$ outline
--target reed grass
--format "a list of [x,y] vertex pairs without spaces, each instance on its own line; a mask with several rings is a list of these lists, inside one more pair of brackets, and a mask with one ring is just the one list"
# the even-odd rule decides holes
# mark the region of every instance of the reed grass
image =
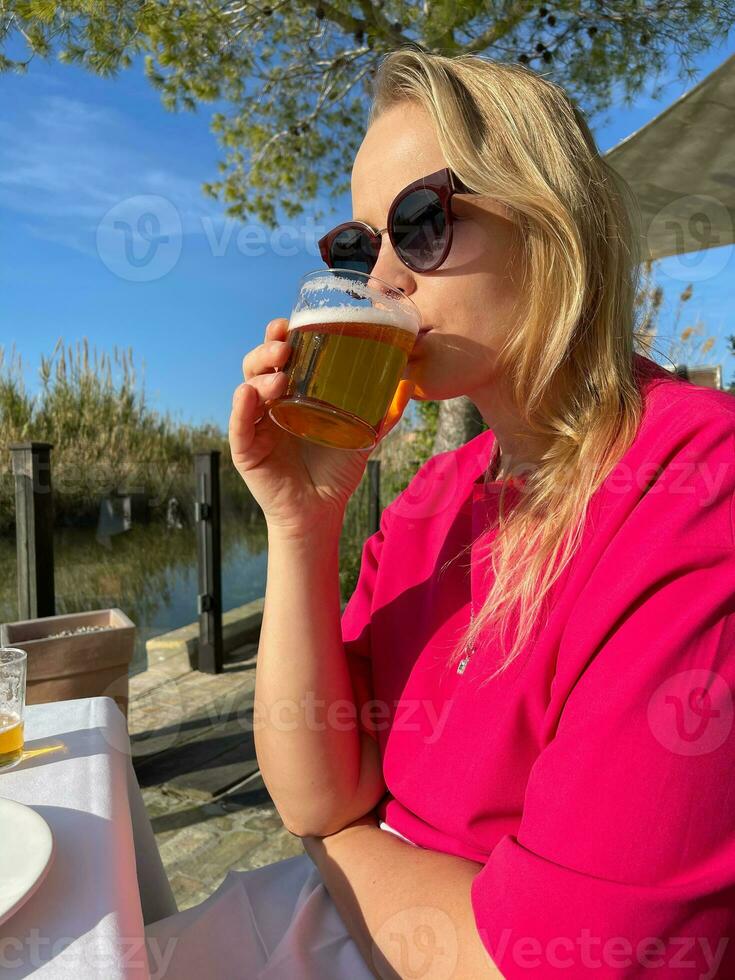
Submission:
[[[14,442],[33,440],[52,442],[52,482],[57,526],[96,524],[101,499],[116,493],[141,493],[146,497],[153,519],[165,516],[168,499],[176,497],[186,521],[192,523],[194,489],[192,452],[201,449],[219,449],[222,453],[221,480],[223,520],[235,517],[251,522],[261,518],[260,508],[231,464],[227,437],[213,425],[186,425],[151,408],[131,348],[113,348],[112,353],[98,351],[85,339],[72,346],[59,341],[49,356],[41,356],[39,390],[32,396],[26,388],[22,359],[15,348],[0,348],[0,535],[13,535],[15,516],[14,488],[8,446]],[[423,425],[407,439],[411,426],[404,418],[380,445],[376,457],[381,459],[381,507],[387,506],[404,488],[428,454],[436,424],[435,414],[430,418],[419,415]],[[369,533],[367,474],[348,504],[340,545],[340,582],[343,599],[350,595],[357,580],[363,542]]]
[[[219,449],[227,461],[230,457],[226,438],[214,425],[189,426],[155,410],[149,404],[131,349],[114,348],[111,353],[97,351],[86,339],[67,347],[59,340],[50,356],[41,356],[39,391],[31,397],[26,386],[21,358],[17,351],[0,347],[0,446],[3,452],[2,479],[0,483],[0,533],[11,532],[14,521],[14,494],[8,447],[11,442],[33,440],[52,442],[52,477],[57,524],[89,523],[97,518],[100,498],[116,493],[144,493],[153,512],[164,513],[169,497],[176,496],[185,506],[192,491],[192,452],[198,449]],[[249,514],[255,510],[254,502],[244,486],[239,503]],[[230,477],[223,466],[225,482]]]

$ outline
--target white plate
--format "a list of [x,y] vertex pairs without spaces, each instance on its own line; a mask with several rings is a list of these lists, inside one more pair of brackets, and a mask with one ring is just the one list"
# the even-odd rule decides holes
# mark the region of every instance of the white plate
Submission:
[[18,802],[0,797],[0,924],[5,921],[31,897],[45,877],[50,866],[53,850],[53,837],[47,822],[33,809]]

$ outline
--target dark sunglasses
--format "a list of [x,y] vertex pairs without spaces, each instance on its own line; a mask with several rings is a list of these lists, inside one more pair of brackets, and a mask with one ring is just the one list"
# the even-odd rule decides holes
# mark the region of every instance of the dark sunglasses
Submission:
[[397,195],[389,209],[386,228],[377,231],[365,222],[353,220],[338,225],[321,238],[318,243],[322,258],[328,267],[370,273],[377,262],[383,233],[387,231],[394,250],[403,263],[414,272],[428,272],[437,269],[445,260],[451,247],[453,223],[450,198],[456,193],[473,193],[450,169],[446,168],[412,182]]

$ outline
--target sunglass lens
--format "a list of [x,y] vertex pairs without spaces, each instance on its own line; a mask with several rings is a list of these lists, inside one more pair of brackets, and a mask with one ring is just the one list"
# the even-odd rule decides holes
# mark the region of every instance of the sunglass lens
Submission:
[[446,215],[436,191],[424,188],[409,193],[396,207],[393,218],[392,235],[397,252],[418,271],[432,266],[443,250],[446,240]]
[[377,253],[369,237],[363,229],[349,228],[339,232],[332,241],[330,252],[331,264],[332,268],[343,269],[369,273],[377,262]]

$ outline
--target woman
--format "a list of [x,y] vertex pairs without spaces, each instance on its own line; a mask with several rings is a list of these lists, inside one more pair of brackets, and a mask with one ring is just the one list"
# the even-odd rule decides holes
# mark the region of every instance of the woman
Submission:
[[[284,390],[287,320],[276,318],[244,361],[245,381],[234,394],[230,432],[233,461],[265,513],[269,532],[268,578],[256,680],[256,747],[262,775],[287,828],[303,839],[307,855],[241,875],[262,941],[263,977],[548,977],[731,976],[735,966],[729,935],[735,922],[735,745],[731,691],[735,675],[735,400],[681,380],[634,351],[634,302],[637,262],[624,188],[601,158],[584,120],[559,88],[525,68],[470,56],[445,58],[403,48],[385,57],[378,71],[370,120],[352,170],[353,218],[384,230],[390,204],[407,184],[425,175],[451,171],[451,216],[433,214],[436,242],[419,226],[414,240],[354,233],[351,262],[398,287],[418,306],[429,330],[413,349],[400,398],[444,399],[467,395],[490,427],[460,449],[431,458],[382,515],[380,528],[364,545],[359,583],[339,623],[338,542],[346,505],[365,469],[367,453],[330,450],[294,438],[270,422],[264,407]],[[446,243],[446,223],[452,224],[452,244],[440,266],[430,267]],[[275,899],[279,882],[292,898],[286,908]]]

